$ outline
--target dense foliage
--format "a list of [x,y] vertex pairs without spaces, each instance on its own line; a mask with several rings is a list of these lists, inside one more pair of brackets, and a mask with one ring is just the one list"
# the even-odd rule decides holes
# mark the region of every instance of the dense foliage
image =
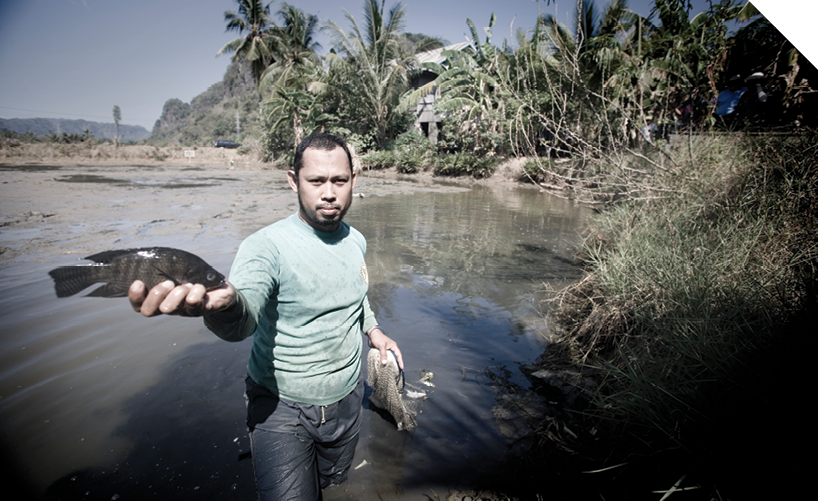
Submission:
[[[587,201],[608,201],[637,194],[642,180],[583,167],[599,159],[621,171],[623,156],[660,150],[672,133],[717,129],[792,128],[815,125],[815,69],[751,4],[737,0],[712,1],[706,12],[694,13],[686,0],[655,0],[650,17],[631,12],[626,0],[614,0],[602,9],[592,0],[578,0],[571,27],[563,25],[552,16],[543,14],[529,31],[518,31],[514,40],[498,44],[492,39],[493,16],[484,30],[467,18],[472,43],[461,50],[443,50],[441,61],[420,64],[414,55],[443,45],[444,41],[402,31],[407,7],[398,1],[388,8],[384,1],[366,0],[359,18],[347,12],[345,26],[330,20],[321,24],[316,16],[282,1],[274,14],[270,2],[237,0],[237,11],[225,11],[226,27],[241,34],[219,51],[234,57],[225,79],[189,104],[170,99],[154,129],[153,140],[205,144],[215,139],[252,136],[263,144],[268,158],[288,155],[303,135],[319,130],[342,134],[362,153],[394,150],[397,138],[412,128],[417,100],[433,92],[438,123],[431,137],[437,156],[458,153],[460,158],[523,156],[531,159],[526,172],[533,181],[570,188]],[[735,74],[742,79],[759,72],[763,77],[743,84],[750,89],[737,112],[727,121],[714,117],[715,100]],[[332,34],[332,48],[320,58],[314,36],[320,28]],[[441,170],[440,165],[458,165],[458,159],[442,159],[419,167]],[[567,170],[553,160],[571,157],[582,163]],[[422,72],[433,75],[433,82],[410,88]],[[751,102],[757,83],[766,93],[765,102]]]

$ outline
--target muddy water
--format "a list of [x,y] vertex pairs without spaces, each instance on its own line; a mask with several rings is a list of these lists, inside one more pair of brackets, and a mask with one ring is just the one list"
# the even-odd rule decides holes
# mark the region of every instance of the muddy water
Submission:
[[[296,208],[281,173],[199,172],[195,170],[108,168],[97,171],[65,168],[4,174],[0,244],[5,250],[0,272],[4,308],[0,312],[0,432],[5,474],[18,483],[24,478],[35,496],[56,499],[254,499],[252,463],[244,423],[243,380],[250,341],[232,344],[218,340],[196,320],[173,318],[145,319],[129,311],[127,300],[78,297],[56,299],[47,270],[98,250],[148,245],[174,246],[195,252],[226,273],[239,242],[255,228],[285,216]],[[362,179],[357,189],[368,196],[356,200],[346,219],[367,237],[372,304],[380,323],[400,344],[407,366],[407,381],[428,396],[413,402],[418,412],[418,430],[412,435],[401,432],[364,402],[364,426],[349,481],[325,492],[325,499],[421,499],[461,486],[475,486],[504,473],[501,461],[508,442],[491,410],[497,401],[486,370],[505,368],[522,384],[519,364],[533,360],[542,351],[544,326],[536,307],[542,283],[572,280],[579,276],[569,260],[586,212],[570,203],[524,187],[471,187],[423,186],[407,181]],[[421,370],[434,372],[434,388],[419,383]]]

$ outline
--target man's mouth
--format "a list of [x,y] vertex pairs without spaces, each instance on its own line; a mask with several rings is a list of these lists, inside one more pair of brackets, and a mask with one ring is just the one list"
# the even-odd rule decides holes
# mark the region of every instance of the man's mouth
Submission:
[[339,208],[332,206],[323,206],[318,208],[319,212],[326,216],[333,216],[339,212]]

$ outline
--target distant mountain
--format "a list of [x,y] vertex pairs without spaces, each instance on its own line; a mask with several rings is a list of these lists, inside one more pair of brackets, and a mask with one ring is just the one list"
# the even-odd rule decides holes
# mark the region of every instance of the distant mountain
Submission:
[[[81,134],[87,129],[97,138],[105,138],[114,139],[116,132],[114,123],[102,123],[83,120],[42,118],[24,119],[6,119],[0,118],[0,129],[4,129],[21,134],[30,132],[37,136],[46,135],[50,133],[60,134],[64,132]],[[137,126],[120,124],[119,130],[121,142],[138,141],[150,137],[150,132],[141,126]]]

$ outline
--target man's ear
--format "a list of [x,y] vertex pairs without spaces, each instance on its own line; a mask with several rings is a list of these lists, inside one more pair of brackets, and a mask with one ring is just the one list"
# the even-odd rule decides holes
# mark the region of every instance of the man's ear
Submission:
[[289,170],[287,174],[287,176],[288,182],[291,187],[293,191],[298,192],[298,180],[296,174],[294,170]]

